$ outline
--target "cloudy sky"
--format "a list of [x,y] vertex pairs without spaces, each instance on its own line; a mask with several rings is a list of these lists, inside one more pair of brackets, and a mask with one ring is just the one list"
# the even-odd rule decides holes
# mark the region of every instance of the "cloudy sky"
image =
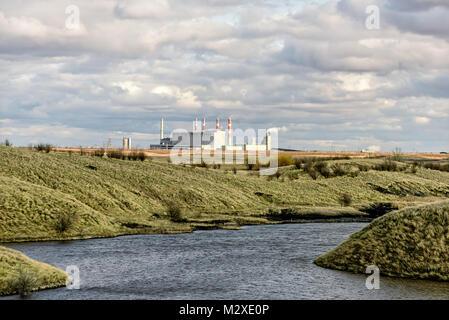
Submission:
[[[8,138],[16,145],[43,142],[61,145],[103,145],[110,138],[117,145],[123,135],[130,135],[141,148],[158,141],[160,116],[165,118],[167,131],[179,128],[191,129],[192,119],[206,117],[210,129],[218,116],[223,122],[232,115],[234,128],[280,128],[279,147],[311,150],[358,150],[363,149],[390,151],[399,146],[404,151],[449,151],[449,1],[445,0],[161,0],[100,1],[82,0],[13,1],[0,0],[0,139]],[[379,28],[376,27],[375,12],[366,9],[373,5],[379,8]],[[76,20],[79,8],[79,25]]]

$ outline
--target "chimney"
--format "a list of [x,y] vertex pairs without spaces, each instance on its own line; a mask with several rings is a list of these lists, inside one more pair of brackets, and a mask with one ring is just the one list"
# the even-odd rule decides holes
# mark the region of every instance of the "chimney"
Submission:
[[195,117],[194,127],[194,131],[197,132],[198,128],[198,125],[197,127],[198,123],[198,119],[196,118]]
[[202,127],[202,131],[205,131],[206,129],[206,122],[205,118],[203,118]]
[[228,145],[232,145],[232,121],[230,117],[228,119]]
[[219,120],[217,117],[216,122],[216,130],[219,130]]
[[163,118],[161,118],[160,129],[160,139],[162,140],[164,138],[163,131]]

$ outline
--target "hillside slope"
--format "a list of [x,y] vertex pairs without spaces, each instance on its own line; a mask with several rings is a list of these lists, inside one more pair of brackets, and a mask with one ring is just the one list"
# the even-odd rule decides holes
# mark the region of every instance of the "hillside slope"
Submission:
[[[183,166],[153,161],[132,161],[86,156],[64,152],[43,153],[27,149],[0,147],[0,242],[53,239],[104,237],[122,234],[188,232],[198,228],[225,227],[234,228],[244,224],[270,223],[267,214],[269,209],[298,208],[299,215],[304,208],[314,208],[313,213],[320,210],[326,214],[332,208],[339,208],[338,214],[362,215],[356,208],[378,201],[395,202],[401,207],[444,199],[449,195],[449,173],[420,168],[416,173],[402,172],[384,172],[371,170],[361,173],[355,177],[345,176],[313,180],[304,172],[293,167],[280,168],[281,177],[277,179],[268,179],[249,172],[237,172]],[[167,216],[167,205],[173,202],[184,211],[184,219],[175,222]],[[341,208],[340,201],[342,194],[351,194],[353,208]],[[70,228],[62,233],[57,229],[67,216],[74,218]],[[379,160],[356,160],[368,164]]]
[[323,267],[357,273],[364,273],[368,265],[375,265],[380,269],[380,273],[390,276],[423,279],[449,280],[449,201],[441,202],[403,209],[395,212],[391,212],[373,221],[362,230],[352,235],[335,249],[321,256],[315,260],[316,264]]

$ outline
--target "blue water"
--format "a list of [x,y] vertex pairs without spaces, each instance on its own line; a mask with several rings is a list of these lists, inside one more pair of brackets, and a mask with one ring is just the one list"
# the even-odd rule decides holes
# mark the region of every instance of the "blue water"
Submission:
[[[189,234],[167,235],[141,235],[67,242],[53,242],[20,244],[8,246],[24,253],[33,259],[47,263],[65,270],[68,265],[76,265],[80,271],[81,286],[79,290],[70,290],[66,288],[53,289],[31,294],[31,299],[445,299],[449,297],[449,283],[381,277],[379,290],[368,290],[365,285],[366,276],[325,269],[312,264],[315,258],[335,247],[350,235],[363,227],[365,223],[306,223],[244,227],[240,230],[223,230],[199,231]],[[17,299],[17,295],[5,299]]]

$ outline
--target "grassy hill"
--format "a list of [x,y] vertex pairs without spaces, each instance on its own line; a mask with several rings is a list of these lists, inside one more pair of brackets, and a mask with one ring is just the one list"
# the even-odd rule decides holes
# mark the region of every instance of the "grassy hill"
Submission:
[[67,276],[64,272],[49,265],[31,260],[27,257],[18,251],[2,247],[0,247],[0,295],[5,295],[17,293],[26,293],[27,290],[33,291],[43,289],[56,287],[65,285]]
[[403,209],[398,211],[389,213],[375,220],[363,229],[352,236],[336,248],[315,260],[316,264],[323,267],[359,273],[364,273],[367,266],[376,265],[382,274],[390,276],[422,279],[449,280],[449,201],[440,202]]
[[[312,210],[314,217],[330,215],[361,216],[360,208],[376,202],[391,202],[397,204],[400,208],[447,198],[449,194],[449,173],[420,168],[413,172],[406,171],[394,172],[370,170],[382,159],[366,159],[329,161],[329,166],[336,163],[352,168],[362,165],[367,168],[356,175],[347,175],[313,180],[304,170],[291,166],[281,168],[279,178],[260,177],[253,171],[239,170],[234,174],[232,170],[212,169],[177,165],[155,161],[131,161],[96,157],[64,152],[43,153],[27,149],[0,147],[0,186],[2,193],[0,204],[0,242],[55,239],[105,237],[123,234],[188,232],[198,228],[235,228],[243,224],[272,223],[275,219],[271,219],[274,213],[287,209],[299,217]],[[167,208],[174,205],[183,211],[182,219],[171,219]],[[340,202],[343,194],[351,195],[351,206],[342,208]]]

